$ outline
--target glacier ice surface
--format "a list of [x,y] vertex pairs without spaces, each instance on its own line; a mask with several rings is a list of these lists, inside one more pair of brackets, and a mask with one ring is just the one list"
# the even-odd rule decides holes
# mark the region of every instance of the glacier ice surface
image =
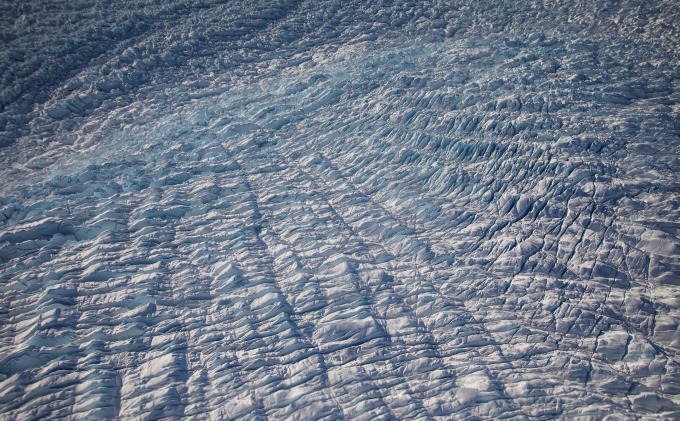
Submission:
[[275,1],[37,1],[0,4],[2,77],[0,93],[0,413],[1,419],[493,419],[680,417],[680,294],[680,172],[679,44],[680,6],[674,1],[443,2]]

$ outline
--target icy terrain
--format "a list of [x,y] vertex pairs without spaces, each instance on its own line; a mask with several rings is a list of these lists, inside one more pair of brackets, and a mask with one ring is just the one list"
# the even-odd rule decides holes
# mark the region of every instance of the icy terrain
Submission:
[[0,12],[0,419],[388,419],[593,418],[680,417],[680,3],[672,1],[494,1],[436,2],[148,0],[122,1],[4,0]]

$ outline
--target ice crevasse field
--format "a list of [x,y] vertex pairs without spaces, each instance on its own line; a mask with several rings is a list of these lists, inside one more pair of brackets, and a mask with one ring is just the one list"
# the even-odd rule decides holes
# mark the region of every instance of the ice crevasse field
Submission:
[[579,1],[129,0],[4,0],[0,12],[0,420],[160,419],[357,420],[455,419],[671,419],[680,417],[680,9],[678,1]]

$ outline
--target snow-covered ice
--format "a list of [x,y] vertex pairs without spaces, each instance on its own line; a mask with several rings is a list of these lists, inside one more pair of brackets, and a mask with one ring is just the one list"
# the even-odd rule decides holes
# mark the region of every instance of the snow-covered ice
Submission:
[[680,418],[680,5],[675,1],[439,2],[149,0],[109,1],[10,0],[0,4],[0,303],[0,419],[516,419]]

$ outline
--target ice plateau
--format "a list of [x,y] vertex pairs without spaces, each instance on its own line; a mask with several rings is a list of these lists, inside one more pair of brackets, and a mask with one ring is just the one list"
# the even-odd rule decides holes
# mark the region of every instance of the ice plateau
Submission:
[[652,0],[460,1],[253,0],[4,0],[0,8],[0,420],[61,419],[299,419],[597,419],[680,418],[680,2]]

